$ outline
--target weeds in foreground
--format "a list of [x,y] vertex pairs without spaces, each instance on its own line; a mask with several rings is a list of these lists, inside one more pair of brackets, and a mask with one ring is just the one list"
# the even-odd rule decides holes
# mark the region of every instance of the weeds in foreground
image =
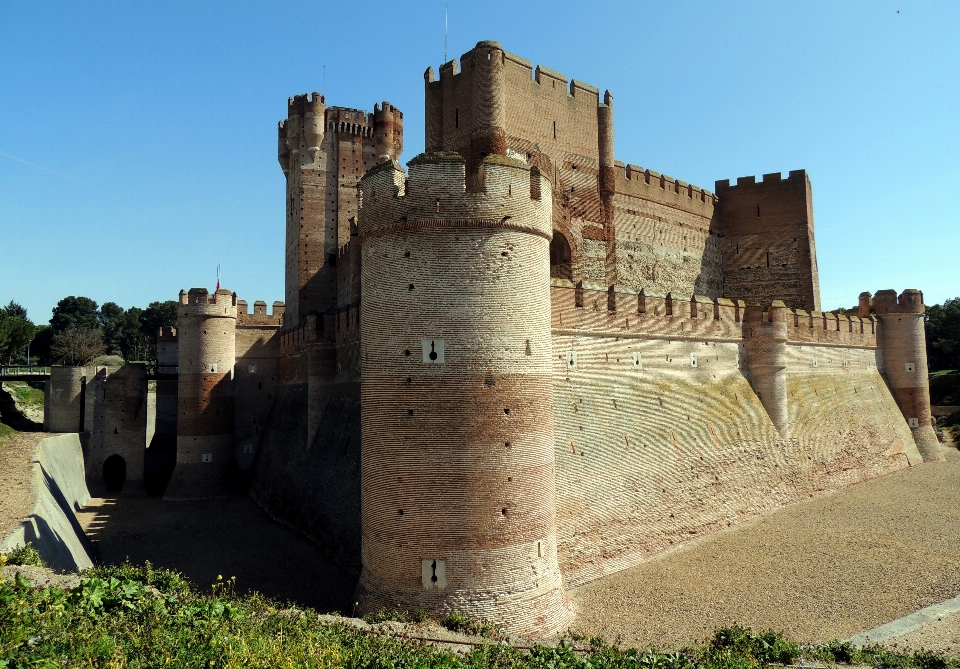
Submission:
[[[218,579],[208,594],[198,592],[178,573],[154,568],[148,563],[143,566],[98,567],[84,573],[79,586],[69,591],[52,588],[32,588],[22,576],[14,583],[0,582],[0,669],[43,666],[126,667],[308,667],[366,669],[752,669],[804,659],[910,669],[960,669],[960,661],[931,653],[899,654],[877,647],[858,649],[839,641],[814,647],[798,646],[779,634],[736,627],[719,630],[707,644],[679,650],[622,650],[595,637],[588,648],[577,648],[568,640],[552,648],[538,646],[528,651],[500,643],[483,643],[461,656],[415,640],[362,632],[339,622],[330,623],[314,611],[285,609],[258,595],[236,596],[233,579]],[[426,615],[391,613],[368,618],[375,621],[398,619],[414,623]],[[444,623],[471,631],[479,624],[465,616],[450,616]]]
[[479,621],[466,614],[455,612],[449,615],[444,619],[439,622],[442,626],[452,631],[491,639],[495,638],[499,638],[503,636],[502,630],[496,624]]
[[0,567],[6,564],[25,566],[32,566],[43,567],[43,560],[37,550],[33,548],[32,544],[29,542],[24,545],[16,548],[0,556]]
[[404,623],[423,623],[428,619],[425,607],[420,607],[416,612],[409,612],[404,610],[382,609],[375,613],[364,616],[363,620],[370,624],[375,624],[390,621]]

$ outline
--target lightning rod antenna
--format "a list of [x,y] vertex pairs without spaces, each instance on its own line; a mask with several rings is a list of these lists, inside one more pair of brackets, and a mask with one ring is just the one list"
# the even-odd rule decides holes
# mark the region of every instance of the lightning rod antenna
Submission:
[[448,20],[449,6],[447,3],[445,6],[445,26],[444,49],[444,57],[443,62],[446,63],[447,61],[448,39]]
[[323,69],[323,95],[325,98],[326,94],[326,67],[324,64]]

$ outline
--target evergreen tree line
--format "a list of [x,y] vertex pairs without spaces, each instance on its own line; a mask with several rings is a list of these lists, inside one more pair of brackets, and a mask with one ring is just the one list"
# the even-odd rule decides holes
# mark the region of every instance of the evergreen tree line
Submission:
[[108,302],[100,306],[88,297],[68,296],[59,301],[53,311],[49,324],[36,325],[28,318],[26,310],[14,300],[0,310],[0,364],[25,364],[29,355],[30,363],[39,365],[54,364],[85,365],[102,355],[120,356],[127,361],[154,361],[156,357],[157,332],[161,326],[176,326],[178,302],[174,301],[153,302],[145,309],[134,307],[125,310],[114,302]]

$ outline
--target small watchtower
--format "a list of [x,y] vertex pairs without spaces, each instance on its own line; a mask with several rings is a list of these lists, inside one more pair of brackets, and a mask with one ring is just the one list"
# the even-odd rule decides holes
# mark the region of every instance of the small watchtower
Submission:
[[210,295],[203,287],[180,292],[177,327],[179,382],[177,400],[177,449],[176,466],[165,493],[166,497],[176,499],[205,497],[225,492],[235,464],[233,450],[234,416],[234,374],[237,308],[236,294],[223,288]]

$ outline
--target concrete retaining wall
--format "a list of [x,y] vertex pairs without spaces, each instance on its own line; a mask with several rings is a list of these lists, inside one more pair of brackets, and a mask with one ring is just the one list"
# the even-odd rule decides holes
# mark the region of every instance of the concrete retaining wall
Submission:
[[0,552],[7,552],[30,541],[48,567],[63,570],[78,570],[92,567],[91,546],[74,514],[90,500],[85,481],[82,449],[78,433],[57,435],[41,440],[35,449],[31,484],[34,502],[30,515],[20,527],[0,542]]

